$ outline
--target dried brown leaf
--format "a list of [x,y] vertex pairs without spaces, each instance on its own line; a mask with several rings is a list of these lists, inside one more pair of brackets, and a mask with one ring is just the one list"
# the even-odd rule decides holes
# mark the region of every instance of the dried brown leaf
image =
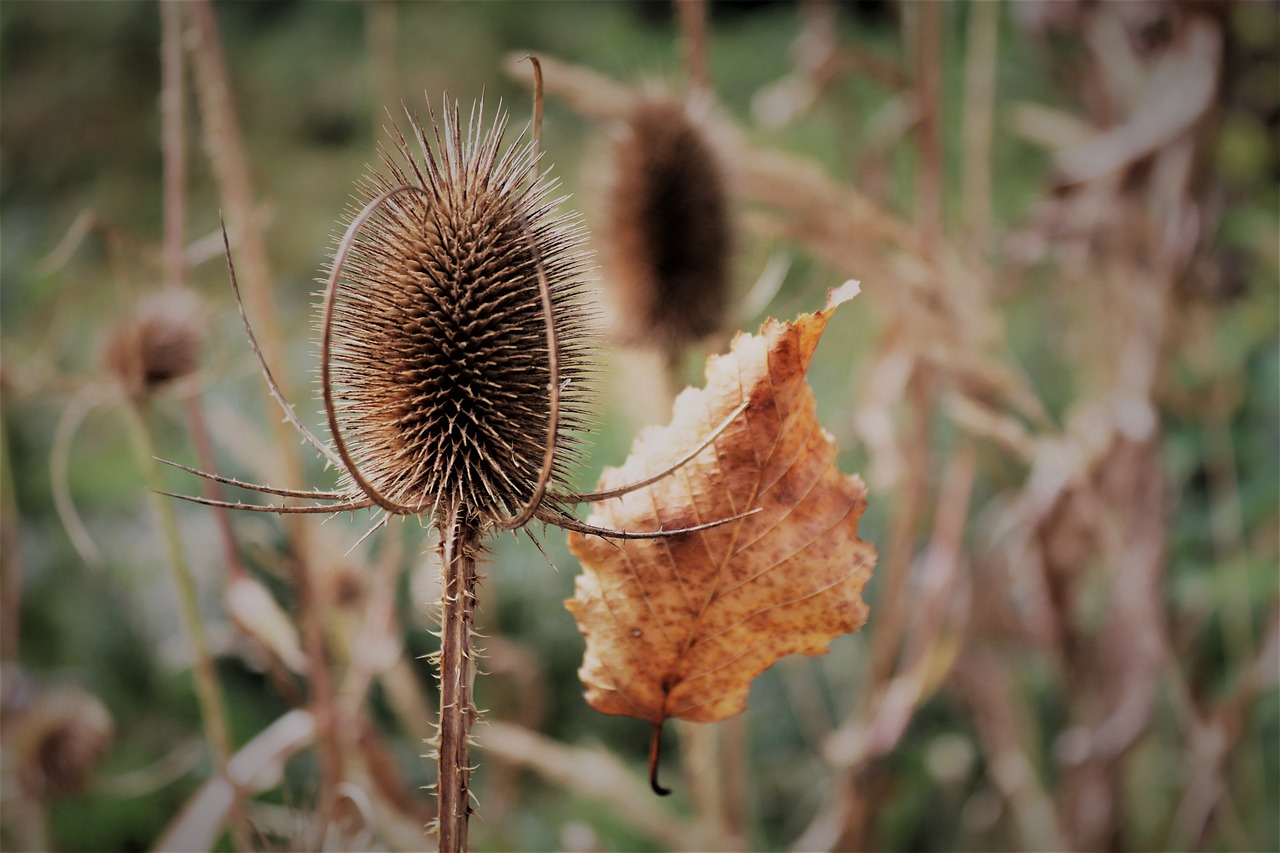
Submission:
[[792,322],[767,321],[758,336],[738,335],[729,353],[709,360],[705,389],[686,389],[676,401],[671,424],[642,431],[623,467],[604,471],[601,490],[654,475],[693,450],[744,401],[750,404],[719,437],[690,463],[648,487],[600,505],[588,521],[595,525],[631,530],[685,527],[734,516],[759,507],[759,512],[720,527],[664,539],[615,541],[570,533],[569,547],[584,565],[574,598],[567,603],[588,643],[581,674],[591,706],[604,713],[631,715],[658,725],[669,716],[702,723],[721,720],[743,711],[751,681],[780,657],[794,653],[820,656],[834,637],[861,628],[869,610],[860,597],[875,562],[875,548],[857,537],[857,523],[866,505],[865,488],[859,476],[845,476],[835,467],[836,445],[816,421],[814,395],[806,380],[807,366],[834,307],[858,293],[856,282],[832,291],[825,309]]

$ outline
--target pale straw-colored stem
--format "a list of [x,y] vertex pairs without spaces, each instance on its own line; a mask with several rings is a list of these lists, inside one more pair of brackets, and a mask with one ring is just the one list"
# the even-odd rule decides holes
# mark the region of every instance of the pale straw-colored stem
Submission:
[[944,214],[944,186],[942,93],[942,18],[945,4],[938,2],[921,2],[908,5],[912,13],[910,31],[916,71],[915,81],[919,120],[917,134],[917,152],[916,221],[925,255],[931,260],[936,259],[941,243]]
[[[186,290],[186,153],[185,66],[182,43],[182,3],[177,0],[160,0],[161,32],[161,129],[164,220],[164,280],[167,287]],[[194,394],[184,400],[190,435],[201,467],[209,471],[215,467],[212,447],[200,397]],[[226,566],[231,577],[244,576],[245,569],[236,546],[227,509],[214,509],[214,515]],[[205,496],[219,501],[223,494],[215,482],[205,482]]]
[[685,64],[691,90],[709,91],[710,83],[707,62],[706,37],[708,7],[706,0],[674,0],[681,32],[681,38]]
[[[258,328],[258,342],[265,362],[273,365],[281,385],[287,387],[283,340],[271,292],[271,276],[265,244],[254,221],[251,183],[221,48],[211,0],[199,0],[183,7],[190,17],[194,34],[192,55],[206,148],[220,189],[227,219],[239,241],[243,255],[244,297]],[[311,549],[305,526],[295,517],[284,521],[294,550],[292,580],[298,600],[299,625],[308,662],[308,679],[311,690],[310,708],[317,727],[316,743],[321,769],[321,801],[323,810],[336,801],[343,775],[341,746],[332,693],[332,686]],[[283,482],[300,482],[300,468],[295,449],[296,437],[287,422],[272,418]]]
[[991,155],[994,121],[999,27],[1001,4],[993,1],[970,4],[964,71],[964,102],[961,131],[963,152],[961,178],[962,219],[965,231],[972,237],[984,239],[990,224],[991,192]]
[[124,407],[134,450],[148,487],[153,493],[153,506],[166,548],[168,562],[182,610],[184,626],[193,655],[192,668],[205,736],[211,748],[217,775],[225,776],[230,753],[230,741],[222,694],[207,641],[203,617],[200,611],[197,584],[187,559],[171,501],[157,494],[163,487],[153,435],[142,404],[131,404]]

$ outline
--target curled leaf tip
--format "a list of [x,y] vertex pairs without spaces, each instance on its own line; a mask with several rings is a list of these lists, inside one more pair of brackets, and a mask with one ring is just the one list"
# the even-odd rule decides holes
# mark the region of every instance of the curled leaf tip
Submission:
[[839,286],[829,290],[825,310],[828,311],[858,295],[861,291],[861,285],[859,280],[850,279]]

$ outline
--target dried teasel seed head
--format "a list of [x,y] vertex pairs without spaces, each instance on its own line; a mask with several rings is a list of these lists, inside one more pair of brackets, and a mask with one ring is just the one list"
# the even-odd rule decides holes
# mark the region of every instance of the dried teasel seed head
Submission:
[[430,119],[430,130],[413,120],[416,153],[400,133],[383,156],[383,169],[363,183],[363,204],[399,187],[413,188],[389,196],[357,231],[338,281],[331,332],[331,378],[336,424],[363,479],[387,500],[423,512],[459,508],[481,525],[511,518],[536,499],[549,436],[551,372],[541,281],[547,282],[557,335],[560,406],[552,481],[563,480],[576,456],[588,410],[593,339],[583,289],[589,258],[584,252],[585,232],[575,215],[556,215],[555,181],[535,176],[536,151],[525,141],[504,148],[505,113],[486,124],[482,105],[474,108],[464,132],[456,103]]
[[136,398],[146,396],[165,384],[190,374],[198,368],[205,330],[198,298],[187,290],[167,290],[145,296],[138,303],[131,316],[112,332],[106,343],[104,358],[107,367],[129,396]]
[[719,156],[703,123],[701,102],[651,94],[636,101],[614,141],[606,200],[604,244],[607,278],[615,288],[618,312],[618,336],[625,343],[655,346],[670,352],[722,329],[728,304],[731,242],[727,182]]
[[[13,692],[6,688],[3,733],[5,752],[4,775],[14,782],[26,796],[41,800],[82,792],[87,786],[98,763],[106,751],[114,734],[114,721],[100,700],[82,688],[68,684],[46,685],[34,684],[19,676],[15,677],[24,682],[21,690]],[[6,676],[15,676],[12,671],[6,671]]]

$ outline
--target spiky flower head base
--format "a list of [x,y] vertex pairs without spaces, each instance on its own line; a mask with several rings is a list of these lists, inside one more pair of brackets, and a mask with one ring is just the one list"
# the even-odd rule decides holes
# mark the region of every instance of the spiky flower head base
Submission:
[[[362,183],[364,220],[356,229],[347,251],[335,254],[339,276],[333,290],[327,367],[333,404],[329,418],[337,444],[350,447],[352,484],[404,511],[431,512],[460,507],[479,524],[502,522],[541,500],[547,484],[539,484],[551,432],[557,452],[549,470],[551,481],[562,481],[575,458],[589,395],[591,337],[584,300],[585,232],[575,215],[556,215],[555,182],[536,177],[537,151],[522,139],[503,149],[506,116],[500,111],[489,127],[484,127],[483,106],[473,109],[464,139],[456,103],[438,119],[429,112],[432,145],[421,122],[410,121],[421,157],[398,130],[383,157],[383,169]],[[551,340],[557,340],[558,417],[553,416]]]

